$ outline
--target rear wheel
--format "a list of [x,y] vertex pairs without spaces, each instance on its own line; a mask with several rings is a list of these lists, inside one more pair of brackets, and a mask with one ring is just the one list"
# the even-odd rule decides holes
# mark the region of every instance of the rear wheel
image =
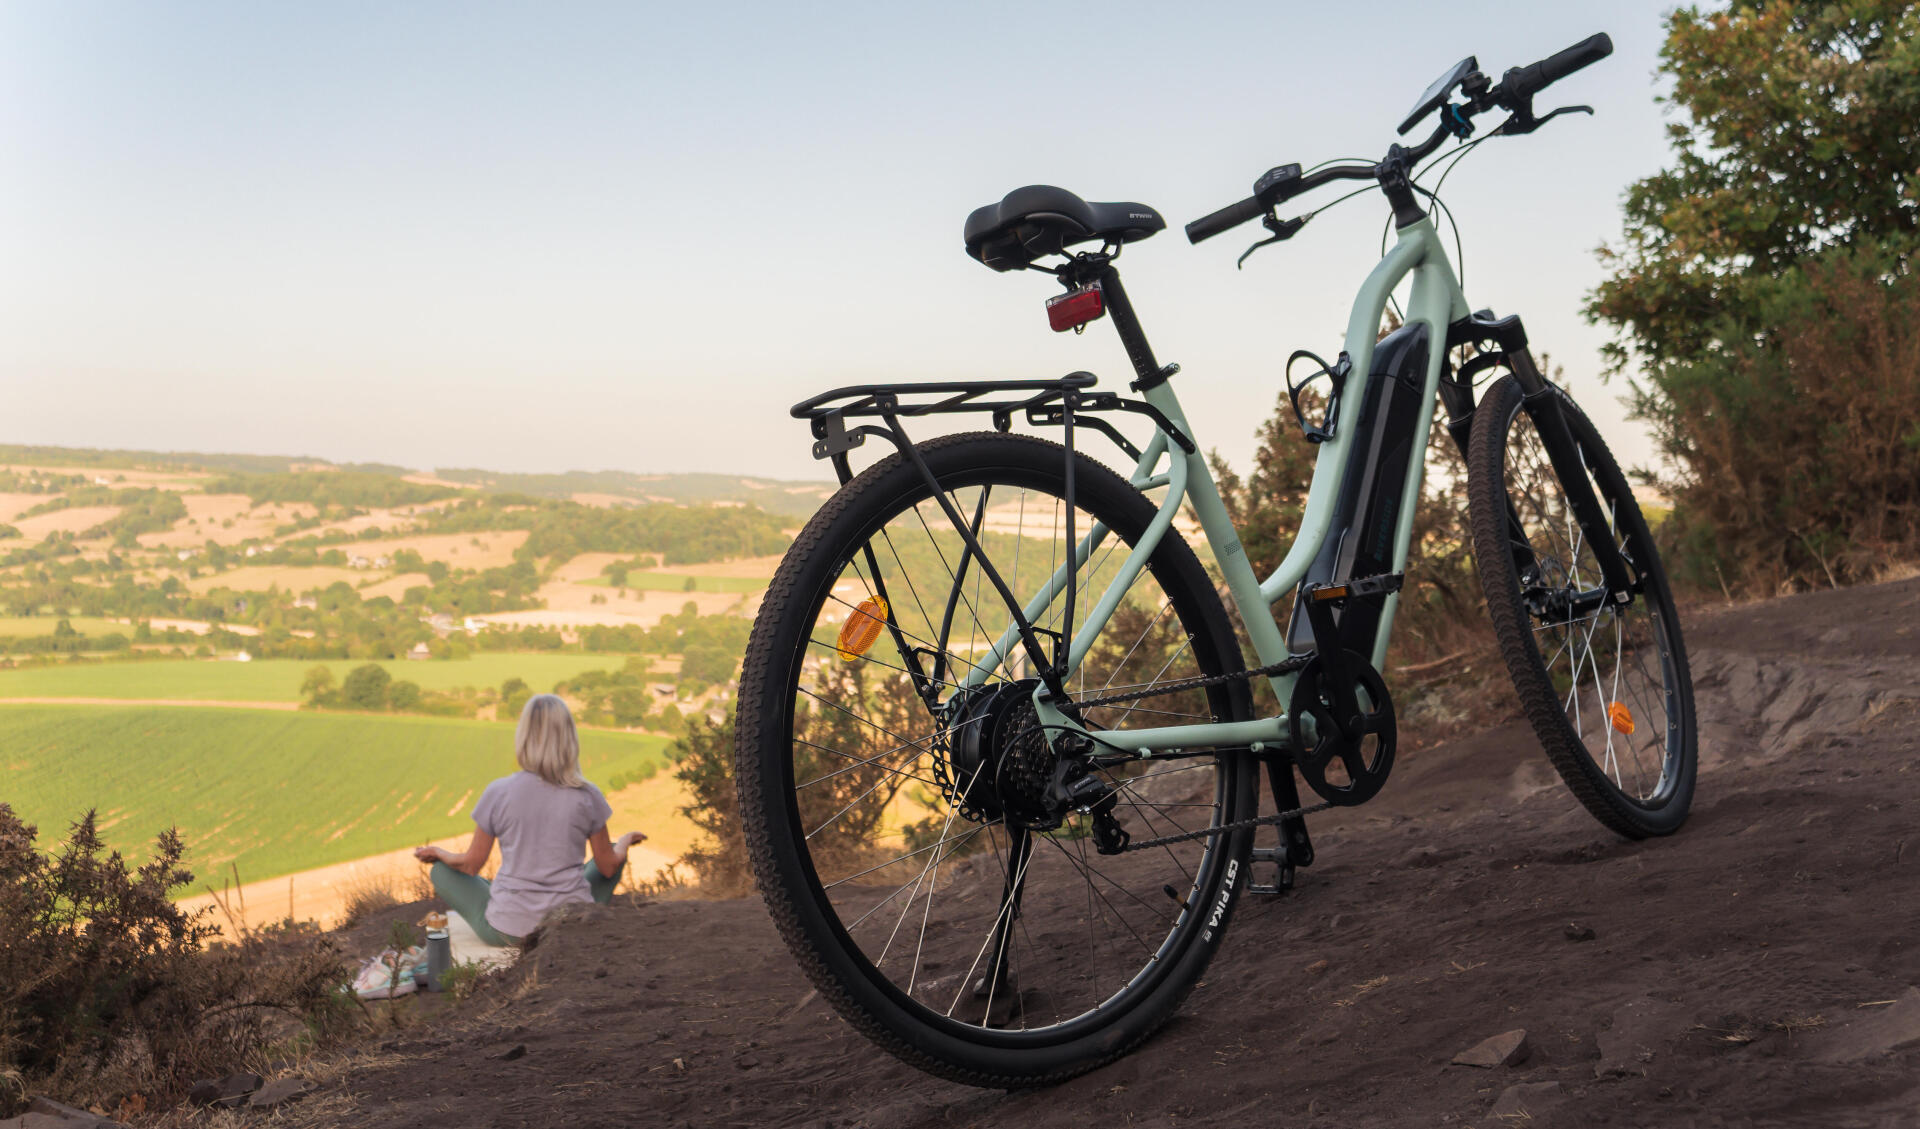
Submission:
[[1632,600],[1619,606],[1606,591],[1593,547],[1584,536],[1515,377],[1508,375],[1493,383],[1475,413],[1469,456],[1470,513],[1477,565],[1502,653],[1532,727],[1562,779],[1600,823],[1631,839],[1670,834],[1684,822],[1694,791],[1697,755],[1696,725],[1688,664],[1668,581],[1648,527],[1623,473],[1592,424],[1564,393],[1555,389],[1592,487],[1607,515],[1607,527],[1635,582]]
[[[1200,837],[1110,857],[1096,852],[1087,815],[1039,805],[1056,759],[1031,713],[1035,680],[1018,650],[1001,664],[990,649],[1010,617],[919,472],[894,454],[849,483],[809,522],[784,560],[755,623],[740,686],[736,769],[743,827],[761,891],[781,934],[824,997],[859,1030],[905,1061],[956,1081],[1007,1088],[1059,1081],[1123,1054],[1163,1024],[1202,972],[1222,938],[1252,839],[1249,829],[1206,836],[1205,830],[1253,815],[1257,803],[1253,758],[1235,751],[1148,762],[1115,759],[1098,771],[1120,799],[1114,814],[1135,841],[1200,831]],[[973,433],[929,442],[919,448],[935,479],[1021,602],[1031,599],[1071,556],[1064,534],[1064,447],[1029,437]],[[1076,699],[1244,669],[1230,620],[1198,560],[1177,533],[1169,530],[1067,687]],[[1080,620],[1154,516],[1154,504],[1105,466],[1075,455],[1076,535],[1099,523],[1112,531],[1078,570]],[[1252,712],[1243,682],[1085,710],[1089,729],[1244,719]],[[1035,625],[1061,631],[1058,599]],[[923,698],[907,671],[931,676]]]

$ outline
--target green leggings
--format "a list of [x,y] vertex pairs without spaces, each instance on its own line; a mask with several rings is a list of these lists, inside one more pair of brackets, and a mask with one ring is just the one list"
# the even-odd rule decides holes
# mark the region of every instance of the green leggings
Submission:
[[[487,879],[459,871],[443,862],[436,861],[431,868],[431,881],[435,892],[465,919],[482,941],[495,946],[520,947],[525,939],[496,931],[486,920],[486,911],[490,898],[490,883]],[[582,868],[593,900],[601,905],[609,904],[624,868],[624,861],[612,877],[603,876],[595,863],[588,861]]]

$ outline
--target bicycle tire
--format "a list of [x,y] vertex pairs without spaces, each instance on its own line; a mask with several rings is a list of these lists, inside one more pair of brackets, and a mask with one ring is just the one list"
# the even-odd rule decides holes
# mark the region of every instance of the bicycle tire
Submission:
[[[1565,508],[1555,511],[1542,475],[1557,489],[1559,480],[1531,428],[1531,415],[1519,380],[1508,374],[1492,384],[1476,410],[1469,451],[1469,506],[1476,562],[1499,646],[1528,721],[1562,780],[1599,823],[1632,840],[1671,834],[1685,822],[1694,793],[1697,768],[1697,724],[1684,642],[1665,570],[1644,516],[1620,467],[1589,419],[1563,391],[1553,388],[1602,504],[1612,508],[1615,535],[1640,588],[1626,610],[1603,604],[1585,618],[1543,609],[1580,586],[1582,538]],[[1660,772],[1649,787],[1644,759],[1634,730],[1651,722],[1659,714]],[[1524,555],[1535,559],[1533,576],[1523,578],[1515,550],[1516,536],[1530,545]],[[1567,641],[1551,655],[1542,652],[1541,638],[1552,640],[1563,628]],[[1602,649],[1611,645],[1613,676],[1594,647],[1597,635]],[[1561,654],[1567,654],[1569,687],[1558,681]],[[1635,785],[1628,784],[1627,756],[1633,757]],[[1659,695],[1645,692],[1658,671]],[[1547,582],[1557,571],[1559,586]]]
[[[794,705],[812,628],[844,567],[905,503],[931,494],[915,468],[896,451],[845,485],[809,520],[778,569],[754,625],[740,684],[735,769],[743,830],[759,889],[779,933],[822,997],[856,1029],[897,1058],[940,1077],[973,1085],[1014,1089],[1057,1083],[1120,1057],[1145,1040],[1171,1016],[1209,963],[1225,934],[1245,873],[1253,833],[1242,828],[1204,841],[1194,889],[1171,934],[1166,956],[1144,968],[1108,1006],[1051,1029],[1018,1031],[960,1024],[932,1010],[883,974],[851,935],[822,885],[795,796]],[[1061,487],[1065,448],[1037,438],[988,432],[947,436],[920,444],[919,453],[944,489],[1001,481],[1050,491]],[[1177,531],[1168,530],[1147,564],[1193,641],[1193,659],[1205,674],[1245,670],[1231,620],[1202,566]],[[1132,543],[1153,517],[1154,505],[1119,475],[1083,454],[1075,455],[1076,503]],[[1243,753],[1218,757],[1215,823],[1244,819],[1258,810],[1255,760]],[[1222,719],[1248,719],[1253,708],[1244,682],[1208,689],[1207,705]]]

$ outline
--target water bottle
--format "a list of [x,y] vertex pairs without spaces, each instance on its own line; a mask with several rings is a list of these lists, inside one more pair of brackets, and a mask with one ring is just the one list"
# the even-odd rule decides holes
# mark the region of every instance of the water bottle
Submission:
[[430,991],[440,991],[444,988],[443,977],[452,967],[451,948],[449,934],[444,930],[437,930],[426,933],[427,967],[427,986]]

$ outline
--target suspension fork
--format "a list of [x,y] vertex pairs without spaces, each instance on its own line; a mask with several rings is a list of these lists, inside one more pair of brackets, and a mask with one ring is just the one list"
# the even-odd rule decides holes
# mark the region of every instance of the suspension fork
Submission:
[[[1631,603],[1638,586],[1616,542],[1607,510],[1593,488],[1586,463],[1566,417],[1564,393],[1543,376],[1528,348],[1526,333],[1517,314],[1495,320],[1490,313],[1481,312],[1468,319],[1458,339],[1493,339],[1505,355],[1505,363],[1523,389],[1524,408],[1532,419],[1586,542],[1598,563],[1605,586],[1604,602],[1621,607]],[[1509,499],[1508,524],[1518,534],[1520,526]],[[1524,544],[1523,535],[1513,539]],[[1450,344],[1456,339],[1450,331]]]

